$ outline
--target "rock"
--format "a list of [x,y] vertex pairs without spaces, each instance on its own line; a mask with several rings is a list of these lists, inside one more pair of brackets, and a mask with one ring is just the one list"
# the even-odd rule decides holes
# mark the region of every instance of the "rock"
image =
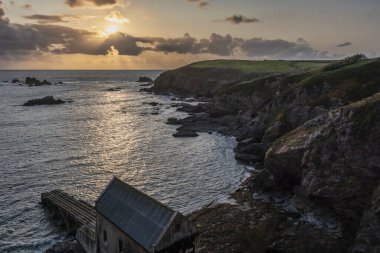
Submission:
[[376,252],[380,252],[380,184],[374,192],[371,200],[369,203],[369,207],[362,217],[351,252],[353,253]]
[[109,88],[104,91],[116,92],[114,91],[120,91],[121,89],[121,87],[116,87],[114,88]]
[[178,131],[174,134],[172,135],[175,137],[195,137],[199,136],[196,132],[188,130],[180,130]]
[[160,103],[156,102],[146,102],[142,103],[145,104],[150,105],[156,107],[154,106],[162,105]]
[[58,84],[63,84],[63,82],[61,81],[59,81]]
[[182,103],[180,107],[177,108],[177,111],[185,112],[190,113],[199,113],[204,112],[208,110],[208,106],[203,104],[194,105],[183,103]]
[[26,77],[25,84],[27,84],[29,86],[38,86],[47,85],[51,85],[51,83],[45,80],[41,81],[33,77]]
[[23,106],[27,106],[44,105],[53,105],[62,104],[66,102],[60,99],[55,100],[53,97],[54,96],[47,96],[41,99],[38,99],[30,100],[23,104]]
[[54,245],[50,248],[45,251],[45,253],[85,253],[84,249],[82,248],[76,240],[71,240],[73,241],[68,240],[61,243],[58,243]]
[[152,88],[143,88],[138,91],[140,92],[146,92],[151,93],[152,92]]
[[151,78],[145,77],[141,77],[135,82],[153,83],[153,80]]
[[3,83],[8,83],[8,81],[6,80],[4,80]]
[[14,83],[12,84],[16,83],[20,83],[20,80],[18,79],[13,79],[11,83]]
[[263,162],[265,157],[265,154],[269,147],[265,144],[259,143],[253,143],[244,146],[240,145],[239,144],[236,150],[235,157],[235,158],[240,161],[251,164],[252,163]]
[[166,123],[166,124],[173,125],[180,125],[181,124],[180,120],[179,120],[176,118],[168,118],[167,122]]
[[148,87],[152,86],[152,83],[143,83],[138,86],[144,87]]
[[283,189],[294,193],[294,201],[299,209],[306,211],[315,210],[320,210],[331,219],[338,219],[343,225],[343,231],[349,235],[346,242],[352,244],[352,252],[376,252],[380,247],[379,239],[380,235],[379,207],[380,153],[378,146],[380,138],[380,92],[370,97],[334,110],[309,121],[275,141],[266,154],[264,169],[273,176],[275,184]]

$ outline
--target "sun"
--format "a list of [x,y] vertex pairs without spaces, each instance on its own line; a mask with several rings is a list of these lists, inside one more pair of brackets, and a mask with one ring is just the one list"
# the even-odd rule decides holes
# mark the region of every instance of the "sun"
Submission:
[[110,25],[112,26],[108,26],[105,30],[105,33],[108,35],[110,35],[119,31],[119,28],[115,25]]

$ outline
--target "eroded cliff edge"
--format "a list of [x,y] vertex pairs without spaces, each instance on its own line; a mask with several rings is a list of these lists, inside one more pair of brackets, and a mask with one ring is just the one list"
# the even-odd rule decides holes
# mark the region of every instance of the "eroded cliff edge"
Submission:
[[[283,62],[287,67],[278,69],[278,61],[272,63],[276,66],[273,70],[255,72],[257,67],[242,68],[242,64],[227,71],[229,63],[205,63],[200,69],[189,66],[165,73],[155,81],[154,91],[174,93],[184,95],[212,97],[213,103],[181,122],[182,128],[200,131],[215,130],[236,136],[239,142],[236,151],[237,158],[243,162],[256,164],[259,169],[243,188],[244,201],[237,201],[245,207],[243,216],[235,214],[239,208],[220,206],[200,214],[212,217],[242,225],[230,230],[229,252],[250,252],[254,248],[269,252],[380,252],[380,150],[379,111],[380,105],[380,59],[364,59],[360,58],[331,63]],[[203,239],[213,233],[225,239],[218,230],[206,229]],[[213,252],[213,242],[205,243],[205,252]],[[266,61],[264,65],[270,68],[270,61]],[[258,61],[249,64],[263,64]],[[257,233],[263,234],[258,240]],[[207,226],[207,218],[202,225]],[[243,217],[238,222],[236,217]]]

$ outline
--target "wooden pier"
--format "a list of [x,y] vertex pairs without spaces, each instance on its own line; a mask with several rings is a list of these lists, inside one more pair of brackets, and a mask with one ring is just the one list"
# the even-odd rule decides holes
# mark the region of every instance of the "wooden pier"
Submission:
[[75,198],[60,190],[54,190],[50,192],[46,192],[41,194],[41,201],[42,205],[46,206],[48,210],[52,213],[54,217],[63,221],[69,233],[75,234],[80,227],[84,226],[89,228],[91,234],[95,235],[96,213],[94,207],[87,203],[76,199]]

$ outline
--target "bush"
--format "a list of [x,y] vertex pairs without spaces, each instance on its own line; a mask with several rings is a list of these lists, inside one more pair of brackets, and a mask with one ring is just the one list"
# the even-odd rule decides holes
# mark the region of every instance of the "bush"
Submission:
[[323,71],[330,71],[339,69],[349,65],[355,64],[363,60],[367,60],[368,58],[363,54],[355,54],[355,55],[347,57],[342,60],[335,62],[332,63],[328,65],[323,68]]

